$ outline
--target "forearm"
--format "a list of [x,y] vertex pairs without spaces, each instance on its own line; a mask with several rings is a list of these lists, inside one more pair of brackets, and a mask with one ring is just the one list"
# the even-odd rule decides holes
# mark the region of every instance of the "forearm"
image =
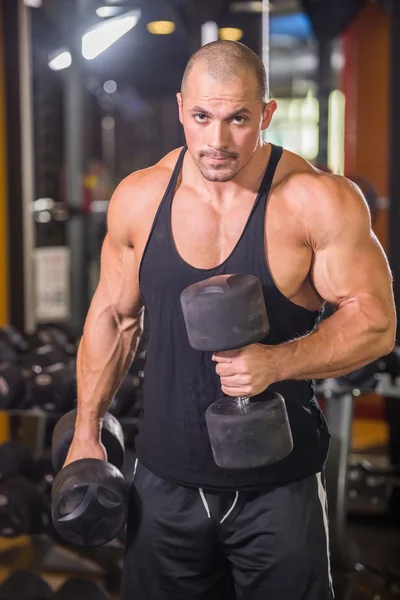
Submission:
[[377,314],[362,308],[355,302],[347,304],[338,310],[334,315],[323,321],[315,331],[308,336],[271,348],[276,375],[276,381],[292,379],[301,380],[322,379],[341,376],[365,365],[390,352],[394,343],[394,324],[390,318],[382,313]]
[[76,426],[76,435],[82,438],[99,437],[102,419],[109,408],[112,400],[134,357],[142,332],[142,315],[121,319],[111,309],[107,308],[94,314],[89,313],[86,321],[83,335],[79,346],[77,360],[78,412]]

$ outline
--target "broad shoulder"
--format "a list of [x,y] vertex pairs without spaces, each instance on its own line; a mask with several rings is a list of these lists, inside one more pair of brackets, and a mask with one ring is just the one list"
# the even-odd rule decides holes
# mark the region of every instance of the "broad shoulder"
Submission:
[[161,190],[163,192],[170,179],[179,156],[181,149],[175,149],[164,157],[157,163],[145,169],[134,172],[121,181],[114,194],[112,200],[117,199],[119,203],[130,203],[136,207],[140,207],[158,196]]
[[370,215],[367,203],[359,187],[347,178],[318,170],[299,157],[300,161],[292,158],[287,163],[287,172],[280,179],[275,189],[275,194],[282,203],[282,208],[287,211],[296,222],[302,225],[302,231],[306,233],[308,238],[319,240],[318,245],[338,235],[345,234],[357,235],[363,232],[368,233],[370,229]]
[[179,147],[166,155],[157,163],[145,169],[134,172],[122,180],[115,190],[111,199],[108,212],[108,231],[118,231],[127,236],[131,236],[132,232],[138,225],[145,227],[148,222],[152,222],[168,185],[181,150]]

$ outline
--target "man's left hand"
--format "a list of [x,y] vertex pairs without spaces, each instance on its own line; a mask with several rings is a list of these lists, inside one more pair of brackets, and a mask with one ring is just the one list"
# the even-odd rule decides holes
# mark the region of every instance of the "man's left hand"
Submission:
[[216,373],[220,376],[222,391],[226,395],[234,397],[238,396],[249,397],[254,396],[261,393],[276,381],[275,376],[275,371],[272,361],[272,347],[259,344],[253,344],[241,349],[214,353],[212,359],[217,363],[216,368]]

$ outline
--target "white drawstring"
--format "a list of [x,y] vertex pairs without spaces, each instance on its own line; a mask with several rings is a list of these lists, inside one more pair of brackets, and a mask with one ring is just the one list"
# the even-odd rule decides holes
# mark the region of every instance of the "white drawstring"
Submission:
[[239,496],[239,492],[237,490],[235,496],[233,503],[231,507],[225,515],[220,522],[221,525],[229,515],[230,515],[234,508],[237,502]]
[[211,518],[211,515],[207,500],[204,493],[203,489],[199,488],[200,497],[201,497],[203,504],[208,516],[208,518]]

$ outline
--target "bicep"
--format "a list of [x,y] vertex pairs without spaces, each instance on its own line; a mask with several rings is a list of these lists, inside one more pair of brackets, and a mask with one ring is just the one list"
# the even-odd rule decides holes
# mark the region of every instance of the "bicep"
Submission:
[[380,309],[390,316],[393,310],[392,279],[387,259],[381,246],[371,228],[369,213],[363,199],[352,192],[347,192],[340,202],[332,202],[328,210],[321,215],[317,224],[312,269],[312,281],[317,291],[324,300],[339,307],[347,302],[364,299],[365,303]]
[[337,306],[344,302],[357,297],[370,295],[383,304],[390,303],[392,298],[392,291],[391,276],[387,260],[381,246],[373,233],[368,233],[352,238],[350,231],[348,236],[344,236],[329,244],[325,248],[315,251],[312,269],[312,280],[317,291],[324,300]]

